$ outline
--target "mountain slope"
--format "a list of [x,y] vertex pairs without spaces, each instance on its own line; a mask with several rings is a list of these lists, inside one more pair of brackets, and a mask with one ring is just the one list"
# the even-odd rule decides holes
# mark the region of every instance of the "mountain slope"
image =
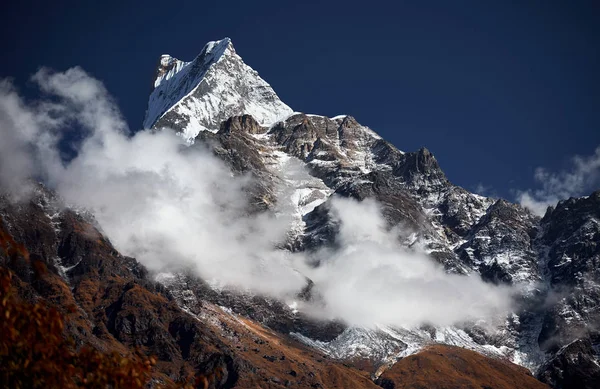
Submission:
[[[508,202],[479,196],[452,184],[446,177],[432,154],[426,149],[408,153],[399,150],[350,116],[327,117],[298,113],[282,115],[269,123],[260,117],[233,117],[231,110],[225,110],[220,118],[228,117],[215,136],[199,132],[195,142],[216,141],[215,154],[226,159],[234,171],[251,172],[257,180],[256,192],[251,193],[263,209],[280,209],[284,203],[296,219],[289,232],[288,249],[296,251],[313,250],[335,243],[339,229],[330,213],[329,200],[333,194],[360,200],[373,197],[381,204],[389,226],[403,224],[414,232],[403,238],[406,246],[422,248],[451,272],[463,274],[478,274],[486,281],[499,284],[518,285],[522,292],[520,306],[496,332],[471,324],[461,328],[414,329],[406,328],[385,328],[370,330],[340,326],[307,331],[307,325],[279,326],[272,317],[295,318],[303,312],[286,311],[285,307],[271,314],[263,313],[270,325],[291,333],[308,344],[340,358],[371,360],[382,367],[428,343],[441,342],[463,346],[489,354],[507,357],[536,371],[564,345],[582,337],[595,345],[597,334],[595,324],[600,314],[594,309],[600,280],[594,269],[598,238],[596,234],[597,218],[590,205],[572,206],[592,201],[588,199],[570,199],[571,207],[560,205],[541,220],[522,207]],[[216,117],[212,113],[206,116],[201,110],[178,110],[176,120],[155,122],[154,128],[168,127],[192,139],[188,123]],[[563,288],[577,291],[574,298],[565,298],[553,306],[546,303]],[[243,80],[241,84],[226,84],[230,94],[240,95],[252,84]],[[310,175],[301,178],[289,176],[289,163],[303,167]],[[227,70],[215,68],[214,80],[227,77]],[[227,105],[228,97],[223,96],[212,106]],[[566,323],[577,323],[581,331],[571,331]],[[235,308],[244,298],[239,297],[231,306]],[[588,356],[598,362],[597,351]],[[198,88],[196,97],[202,96],[202,88]],[[155,106],[151,96],[149,111]],[[221,97],[207,92],[210,98]],[[562,221],[555,225],[554,218]]]
[[[211,303],[209,298],[197,301],[198,305],[182,310],[177,303],[182,296],[178,296],[154,281],[136,260],[121,256],[96,227],[90,215],[68,208],[49,190],[39,185],[32,200],[15,203],[0,195],[0,266],[13,272],[11,281],[13,293],[22,301],[41,302],[58,309],[65,318],[65,335],[72,338],[78,347],[87,345],[105,352],[115,351],[123,355],[130,355],[136,350],[156,357],[157,361],[153,375],[153,382],[174,385],[195,381],[203,388],[284,388],[368,388],[389,387],[390,378],[374,381],[368,371],[356,369],[298,341],[222,306]],[[531,376],[517,366],[479,356],[476,362],[466,361],[448,377],[448,368],[441,374],[428,374],[433,383],[437,378],[457,387],[483,364],[488,366],[485,371],[499,381],[525,383],[524,387],[544,387],[530,386]],[[394,376],[397,368],[385,376]],[[4,376],[0,374],[0,385]]]
[[486,388],[509,389],[517,388],[526,389],[541,389],[549,387],[533,378],[526,369],[501,360],[485,358],[481,355],[471,351],[456,347],[436,345],[429,347],[418,353],[403,359],[382,375],[377,381],[384,389],[393,388],[398,389],[402,388],[457,389],[475,389]]
[[17,297],[25,301],[46,303],[58,309],[65,317],[65,333],[74,340],[77,346],[88,345],[105,352],[115,351],[125,355],[133,353],[136,348],[146,354],[156,356],[157,362],[154,378],[162,383],[193,382],[193,377],[200,377],[209,388],[236,388],[259,387],[269,388],[294,387],[300,388],[335,387],[377,388],[367,374],[323,357],[290,338],[286,338],[247,318],[235,315],[229,310],[204,301],[198,317],[180,309],[171,292],[152,280],[145,269],[135,259],[121,256],[97,229],[89,215],[68,208],[48,190],[40,186],[32,200],[18,203],[9,202],[4,195],[0,196],[0,265],[13,271],[12,285]]

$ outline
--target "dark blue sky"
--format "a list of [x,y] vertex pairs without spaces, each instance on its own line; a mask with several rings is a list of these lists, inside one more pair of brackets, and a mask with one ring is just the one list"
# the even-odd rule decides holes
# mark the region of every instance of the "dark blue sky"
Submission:
[[34,2],[22,0],[5,4],[0,16],[3,44],[0,77],[11,77],[26,91],[28,77],[43,65],[62,71],[77,64],[102,81],[117,100],[132,129],[141,127],[155,66],[161,53],[168,53],[184,60],[192,60],[207,41],[230,36],[238,53],[271,84],[282,99],[295,110],[326,115],[351,114],[400,148],[410,152],[424,145],[434,153],[451,181],[472,190],[479,182],[492,187],[497,194],[512,198],[510,190],[532,188],[534,167],[541,166],[556,170],[565,167],[573,154],[590,155],[600,143],[600,1],[409,1],[263,2],[241,1],[213,2],[117,1],[74,1]]

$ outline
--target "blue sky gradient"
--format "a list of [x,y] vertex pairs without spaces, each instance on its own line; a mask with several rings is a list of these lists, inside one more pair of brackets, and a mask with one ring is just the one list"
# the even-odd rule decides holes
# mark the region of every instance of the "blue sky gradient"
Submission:
[[[473,191],[481,183],[488,192],[514,200],[516,191],[540,186],[533,177],[539,165],[553,172],[568,168],[573,155],[592,155],[600,142],[600,3],[593,1],[562,2],[542,1],[428,1],[410,2],[348,1],[308,2],[249,2],[79,1],[33,2],[26,0],[5,5],[2,14],[3,59],[0,64],[0,77],[12,77],[24,94],[31,93],[28,78],[42,65],[62,71],[77,64],[106,84],[133,130],[141,126],[158,57],[165,52],[186,61],[195,57],[207,41],[230,36],[239,55],[260,74],[294,110],[327,115],[350,114],[406,152],[425,146],[433,152],[451,181]],[[598,183],[590,178],[589,191]]]

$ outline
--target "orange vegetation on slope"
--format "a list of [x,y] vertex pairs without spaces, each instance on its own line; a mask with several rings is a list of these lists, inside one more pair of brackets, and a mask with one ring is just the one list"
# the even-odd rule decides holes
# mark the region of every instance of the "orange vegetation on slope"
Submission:
[[527,369],[506,361],[486,357],[476,352],[453,346],[434,345],[414,355],[404,358],[394,365],[379,378],[378,383],[386,389],[505,389],[549,389],[549,387],[534,378]]
[[31,304],[20,301],[11,294],[11,273],[0,266],[0,314],[2,318],[0,325],[0,381],[1,387],[20,388],[76,388],[87,387],[144,388],[149,383],[151,367],[155,360],[139,356],[134,359],[123,357],[117,353],[105,354],[90,348],[84,348],[77,350],[71,342],[65,338],[63,333],[64,325],[63,317],[56,309],[47,307],[42,303]]
[[229,312],[219,307],[209,303],[204,303],[204,314],[214,319],[207,323],[214,332],[235,351],[236,357],[246,367],[240,370],[239,378],[234,388],[330,388],[361,388],[380,389],[370,378],[369,373],[345,365],[334,359],[329,358],[316,350],[305,346],[290,337],[276,332],[252,320]]
[[[104,365],[90,370],[101,375],[89,380],[110,379],[140,371],[136,378],[143,382],[147,377],[147,363],[140,367],[133,353],[136,347],[146,355],[156,355],[157,361],[150,374],[161,383],[172,383],[171,378],[182,384],[193,382],[200,388],[378,388],[368,373],[329,358],[283,334],[278,333],[256,322],[205,301],[198,301],[195,318],[182,311],[159,287],[132,270],[137,268],[135,260],[120,256],[107,240],[77,216],[67,212],[61,218],[61,237],[65,255],[74,269],[62,277],[53,266],[52,251],[47,257],[39,250],[40,234],[34,234],[21,245],[5,228],[0,219],[0,271],[6,266],[16,272],[11,282],[19,302],[10,300],[9,309],[2,308],[1,314],[20,319],[2,323],[0,346],[0,372],[2,381],[21,379],[21,387],[29,386],[33,378],[49,387],[74,385],[85,388],[86,366]],[[526,370],[510,363],[491,359],[464,349],[436,346],[419,354],[405,358],[383,374],[378,383],[386,388],[548,388],[530,376]],[[32,226],[23,215],[16,214],[12,223],[21,222],[23,232],[37,228],[46,219],[42,214]],[[65,339],[64,334],[74,338],[77,343],[77,347]],[[49,235],[45,247],[52,247],[54,237]],[[86,355],[76,350],[86,344]],[[21,358],[13,362],[9,363],[12,357]],[[10,331],[12,337],[3,337]],[[137,385],[135,379],[129,387]]]
[[4,227],[2,218],[0,216],[0,248],[10,259],[20,257],[24,259],[25,261],[29,261],[29,253],[25,246],[25,245],[16,242],[10,234]]

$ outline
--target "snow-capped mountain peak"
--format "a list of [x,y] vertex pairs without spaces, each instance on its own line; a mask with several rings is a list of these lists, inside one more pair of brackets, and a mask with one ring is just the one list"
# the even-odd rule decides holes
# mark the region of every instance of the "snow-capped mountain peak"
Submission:
[[164,81],[168,81],[189,65],[194,63],[198,60],[200,60],[208,67],[218,61],[229,49],[229,54],[235,54],[230,38],[225,38],[218,41],[211,41],[206,44],[201,52],[193,61],[187,62],[182,61],[167,54],[162,54],[157,71],[157,76],[154,84],[154,88],[158,88]]
[[[412,152],[403,152],[352,117],[345,115],[332,117],[294,112],[280,100],[271,87],[237,55],[229,39],[208,43],[195,60],[186,63],[167,55],[162,56],[145,123],[145,127],[167,127],[179,133],[189,141],[204,142],[237,173],[253,173],[257,183],[248,191],[253,212],[267,209],[292,216],[285,248],[292,251],[308,251],[334,245],[339,231],[336,220],[330,213],[332,195],[362,200],[369,198],[376,199],[389,226],[402,226],[412,232],[401,239],[404,245],[424,251],[450,273],[469,274],[522,291],[514,310],[495,328],[479,323],[464,323],[459,326],[416,328],[356,328],[330,323],[316,325],[303,317],[302,307],[274,309],[271,301],[263,308],[241,296],[215,296],[213,302],[243,314],[261,311],[254,318],[335,358],[348,359],[365,358],[378,363],[391,363],[432,342],[450,344],[509,359],[560,382],[563,369],[577,369],[577,363],[567,362],[573,354],[584,352],[594,366],[591,370],[600,377],[600,365],[596,350],[600,336],[596,330],[599,317],[597,308],[600,297],[597,266],[600,236],[599,192],[587,198],[560,203],[541,220],[519,205],[477,195],[455,185],[447,178],[433,154],[425,148]],[[194,312],[188,297],[204,298],[206,291],[189,288],[195,281],[165,283],[184,310]],[[551,303],[546,300],[556,292],[552,289],[572,291],[569,297]],[[577,337],[582,344],[559,351]]]
[[178,129],[186,139],[191,140],[201,131],[217,132],[221,122],[232,116],[250,114],[263,126],[269,126],[290,115],[293,111],[280,100],[269,84],[260,77],[257,72],[244,63],[242,59],[236,52],[229,37],[218,41],[208,42],[197,57],[189,62],[181,61],[167,54],[161,56],[154,85],[154,89],[150,96],[145,119],[143,124],[144,128],[167,127]]

